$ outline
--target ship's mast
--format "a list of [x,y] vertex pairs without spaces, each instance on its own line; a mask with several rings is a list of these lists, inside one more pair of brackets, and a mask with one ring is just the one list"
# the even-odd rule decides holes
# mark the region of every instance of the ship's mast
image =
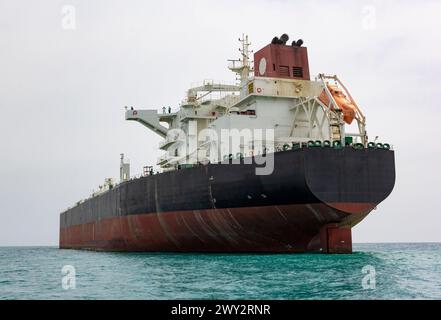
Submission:
[[253,70],[250,63],[250,54],[253,52],[248,49],[251,44],[248,39],[248,35],[243,34],[241,39],[240,37],[238,42],[241,42],[243,48],[239,48],[240,53],[241,51],[242,58],[235,60],[228,60],[231,64],[229,65],[229,69],[238,74],[240,82],[241,87],[247,84],[250,74]]

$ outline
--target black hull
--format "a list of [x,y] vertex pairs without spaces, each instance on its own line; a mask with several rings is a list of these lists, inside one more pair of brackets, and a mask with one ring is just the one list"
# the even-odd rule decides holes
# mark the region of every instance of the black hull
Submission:
[[[355,150],[351,148],[336,149],[330,148],[306,148],[274,154],[275,167],[272,175],[255,175],[256,164],[213,164],[169,172],[128,181],[103,194],[88,200],[61,214],[60,221],[60,248],[137,251],[250,251],[273,252],[333,251],[333,247],[338,245],[329,242],[350,242],[350,228],[363,219],[367,214],[390,194],[395,184],[395,168],[393,151],[378,149]],[[234,226],[240,226],[243,237],[242,245],[235,232],[225,236],[226,241],[235,234],[233,246],[218,240]],[[216,224],[216,217],[220,218],[226,214],[231,215],[231,222],[221,221],[230,226],[223,228],[213,226],[206,230],[197,224]],[[274,225],[283,232],[280,236],[272,232],[266,236],[268,243],[253,235],[259,231],[264,238],[266,230],[261,223],[269,229]],[[157,237],[164,237],[165,241],[155,241],[136,230],[149,227],[149,223],[152,228],[149,232]],[[164,218],[163,223],[153,228],[153,216],[156,220]],[[279,221],[274,217],[279,214],[283,207],[281,215],[286,217],[286,222]],[[336,252],[350,252],[351,248],[346,245]],[[298,238],[289,236],[290,231],[304,235]],[[199,214],[202,219],[191,218]],[[203,232],[215,235],[206,237]]]

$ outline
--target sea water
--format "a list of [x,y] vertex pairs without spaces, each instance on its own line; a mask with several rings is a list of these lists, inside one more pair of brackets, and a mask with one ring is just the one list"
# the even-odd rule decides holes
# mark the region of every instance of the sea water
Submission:
[[303,254],[190,254],[112,253],[66,250],[61,250],[55,247],[0,247],[0,299],[441,299],[441,244],[437,243],[402,244],[354,244],[354,253],[345,255]]

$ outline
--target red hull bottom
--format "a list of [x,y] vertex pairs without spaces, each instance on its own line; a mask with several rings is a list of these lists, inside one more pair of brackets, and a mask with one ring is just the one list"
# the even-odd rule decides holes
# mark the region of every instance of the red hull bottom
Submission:
[[108,218],[90,223],[60,229],[60,249],[83,249],[101,251],[135,251],[158,252],[257,252],[280,253],[311,252],[336,253],[352,253],[351,228],[365,217],[372,209],[374,205],[351,203],[349,204],[319,204],[217,209],[154,213]]

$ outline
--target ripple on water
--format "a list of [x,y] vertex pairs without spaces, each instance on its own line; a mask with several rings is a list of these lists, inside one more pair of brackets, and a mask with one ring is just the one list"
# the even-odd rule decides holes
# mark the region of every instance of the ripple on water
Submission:
[[[32,247],[0,248],[0,299],[401,299],[441,299],[441,244],[356,244],[352,255],[325,255],[313,254],[277,255],[175,254],[121,253],[100,253],[85,251],[61,250],[49,247]],[[76,271],[76,290],[63,290],[61,269],[64,265],[73,265]],[[365,275],[362,270],[367,264],[375,268],[375,289],[367,290],[363,288],[362,282]]]

